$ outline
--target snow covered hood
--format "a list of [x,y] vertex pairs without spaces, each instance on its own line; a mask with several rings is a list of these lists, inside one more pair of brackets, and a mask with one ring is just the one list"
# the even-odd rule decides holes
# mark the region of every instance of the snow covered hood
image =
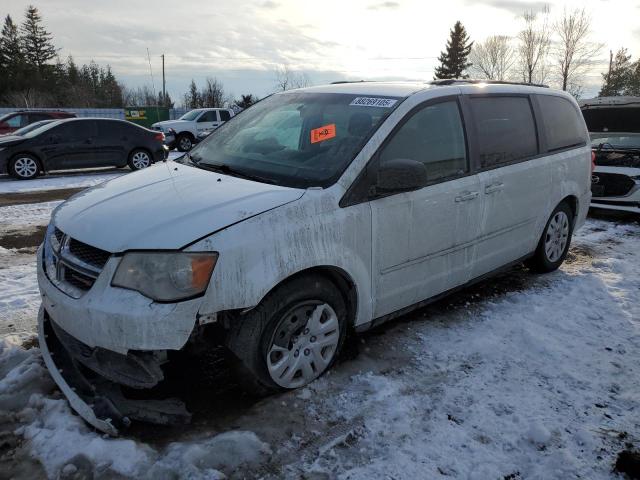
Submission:
[[66,234],[83,242],[111,252],[119,252],[135,249],[177,249],[218,230],[268,210],[298,199],[304,194],[304,190],[277,186],[246,180],[171,162],[167,162],[144,170],[123,176],[84,191],[72,197],[53,212],[52,219],[55,225]]

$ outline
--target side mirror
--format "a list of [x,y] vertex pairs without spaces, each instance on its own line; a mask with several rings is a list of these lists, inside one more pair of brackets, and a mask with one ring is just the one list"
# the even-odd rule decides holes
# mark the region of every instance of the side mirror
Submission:
[[415,190],[421,188],[427,184],[427,171],[425,165],[421,162],[409,159],[393,159],[379,164],[377,175],[377,180],[375,186],[376,191],[383,192],[399,192]]

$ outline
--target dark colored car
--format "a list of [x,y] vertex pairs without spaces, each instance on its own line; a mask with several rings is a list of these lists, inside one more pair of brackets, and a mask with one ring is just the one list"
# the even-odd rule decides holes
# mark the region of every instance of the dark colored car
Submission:
[[153,131],[126,121],[113,119],[76,118],[47,123],[22,135],[8,135],[0,137],[0,173],[8,173],[18,179],[32,179],[45,171],[100,167],[124,167],[128,165],[133,170],[139,170],[166,158],[169,150],[163,144],[164,136],[161,132]]
[[0,135],[11,133],[33,123],[45,120],[54,120],[71,118],[75,118],[77,114],[64,111],[40,110],[22,110],[20,111],[13,112],[0,117]]

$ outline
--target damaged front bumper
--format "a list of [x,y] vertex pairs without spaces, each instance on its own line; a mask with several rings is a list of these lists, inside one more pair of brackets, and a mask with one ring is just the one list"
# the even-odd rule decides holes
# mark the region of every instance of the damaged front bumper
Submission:
[[68,400],[73,410],[95,428],[115,437],[121,429],[126,427],[134,420],[160,424],[176,424],[189,423],[191,416],[183,402],[175,398],[161,399],[130,399],[125,394],[125,389],[146,389],[154,387],[165,378],[161,366],[163,359],[162,352],[129,352],[125,355],[97,347],[89,347],[64,331],[50,316],[43,305],[39,311],[38,325],[40,346],[44,361],[53,379]]

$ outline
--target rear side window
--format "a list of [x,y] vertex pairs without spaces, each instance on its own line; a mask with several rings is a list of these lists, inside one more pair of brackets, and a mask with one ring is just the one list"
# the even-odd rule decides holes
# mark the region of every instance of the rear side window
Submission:
[[231,116],[230,115],[229,111],[225,110],[220,110],[219,113],[222,121],[224,122],[229,120]]
[[207,111],[196,121],[201,122],[217,122],[217,112],[215,111]]
[[86,120],[84,121],[78,121],[66,122],[50,130],[49,133],[59,135],[62,142],[81,142],[90,138],[95,138],[97,134],[96,122],[91,120]]
[[501,96],[499,97],[478,97],[470,99],[471,108],[477,131],[478,137],[480,160],[482,168],[490,168],[522,160],[538,154],[537,135],[531,106],[528,97],[515,97]]
[[411,116],[397,131],[380,153],[380,163],[396,159],[410,159],[425,163],[428,181],[432,182],[461,175],[468,171],[465,136],[457,101],[447,101],[423,108]]
[[580,113],[577,110],[567,99],[561,97],[546,95],[538,95],[537,97],[543,116],[544,125],[549,151],[553,151],[585,144],[585,132]]

